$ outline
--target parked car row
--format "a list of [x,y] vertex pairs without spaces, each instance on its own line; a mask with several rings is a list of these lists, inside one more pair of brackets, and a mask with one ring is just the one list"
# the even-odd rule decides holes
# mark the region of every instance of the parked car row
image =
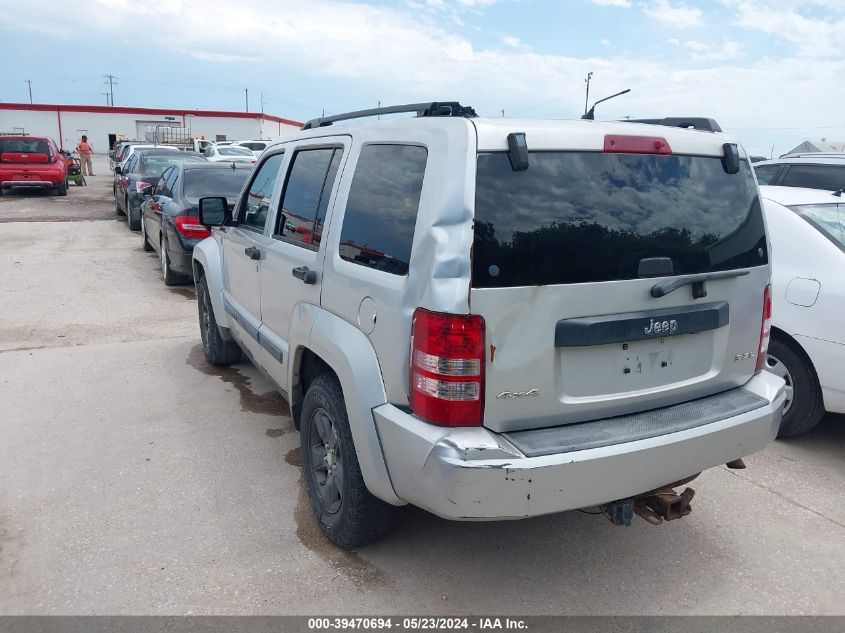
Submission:
[[172,285],[191,282],[190,254],[195,244],[209,235],[209,230],[198,224],[197,201],[202,196],[217,196],[229,199],[234,202],[255,160],[250,150],[235,148],[248,154],[248,160],[209,161],[203,154],[187,151],[179,151],[172,147],[125,144],[116,156],[125,159],[114,166],[114,201],[116,214],[126,216],[128,229],[140,232],[144,251],[156,251],[159,255],[165,284]]

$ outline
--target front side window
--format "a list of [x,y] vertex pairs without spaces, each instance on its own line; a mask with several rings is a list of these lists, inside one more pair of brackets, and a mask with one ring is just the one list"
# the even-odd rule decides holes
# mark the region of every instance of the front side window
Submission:
[[424,147],[405,145],[366,145],[361,151],[349,193],[341,232],[339,252],[341,258],[347,261],[393,274],[404,275],[408,272],[415,226],[427,160],[427,151]]
[[754,169],[755,174],[760,185],[769,185],[773,183],[782,166],[780,165],[765,165],[763,166],[755,166]]
[[785,186],[813,188],[833,191],[845,188],[845,165],[814,165],[810,164],[804,165],[792,164],[789,168],[781,183]]
[[260,166],[255,175],[243,200],[238,216],[238,223],[243,226],[263,233],[266,222],[273,192],[276,183],[284,155],[280,153],[271,156]]
[[323,221],[337,171],[337,165],[343,150],[335,148],[299,150],[294,156],[285,190],[279,221],[275,231],[276,236],[286,241],[311,248],[319,248]]
[[670,258],[674,275],[689,274],[757,266],[767,263],[767,249],[761,206],[749,163],[742,162],[739,174],[726,174],[720,158],[678,155],[608,154],[597,152],[530,152],[528,170],[514,172],[505,153],[487,153],[478,155],[473,258],[473,287],[485,288],[600,282],[638,278],[640,261],[649,258]]

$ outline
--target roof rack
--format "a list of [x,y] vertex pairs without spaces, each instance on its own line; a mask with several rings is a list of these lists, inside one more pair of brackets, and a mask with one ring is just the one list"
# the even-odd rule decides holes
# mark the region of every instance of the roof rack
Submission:
[[428,102],[422,103],[391,106],[356,111],[325,117],[316,118],[306,122],[302,129],[305,130],[332,125],[335,122],[359,118],[398,113],[408,113],[415,112],[418,117],[434,117],[438,116],[455,117],[476,117],[477,115],[474,109],[469,106],[463,106],[457,102]]
[[669,117],[661,119],[633,119],[627,120],[627,122],[660,125],[672,127],[685,128],[714,132],[722,132],[722,129],[714,119],[701,117]]

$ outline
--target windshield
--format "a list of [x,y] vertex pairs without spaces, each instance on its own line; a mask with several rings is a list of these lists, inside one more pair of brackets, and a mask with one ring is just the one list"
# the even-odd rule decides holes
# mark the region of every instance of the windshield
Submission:
[[833,204],[820,204],[791,207],[797,214],[807,221],[826,237],[833,242],[845,252],[845,203],[835,203]]
[[244,182],[251,171],[247,169],[190,169],[185,171],[184,192],[185,197],[192,200],[196,200],[202,197],[226,197],[230,203],[234,202],[240,192]]
[[138,171],[147,174],[156,174],[160,175],[166,168],[174,164],[179,164],[189,162],[199,162],[204,163],[208,162],[204,158],[197,156],[178,153],[173,155],[163,156],[148,156],[144,157],[143,164]]
[[219,147],[217,152],[221,155],[228,156],[247,156],[254,157],[253,153],[248,149],[240,147]]
[[478,158],[473,260],[473,287],[502,287],[596,282],[638,278],[640,261],[647,258],[670,258],[674,274],[689,274],[762,265],[768,261],[761,208],[750,166],[744,161],[738,174],[726,174],[719,158],[673,155],[608,154],[593,152],[531,152],[527,171],[513,171],[506,153],[480,154]]

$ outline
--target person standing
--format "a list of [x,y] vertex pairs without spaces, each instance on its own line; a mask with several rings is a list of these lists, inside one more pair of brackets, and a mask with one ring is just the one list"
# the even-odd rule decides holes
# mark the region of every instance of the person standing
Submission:
[[92,168],[92,163],[91,159],[93,152],[93,147],[88,141],[87,135],[83,135],[80,142],[77,147],[77,150],[80,156],[81,170],[83,175],[94,176]]

